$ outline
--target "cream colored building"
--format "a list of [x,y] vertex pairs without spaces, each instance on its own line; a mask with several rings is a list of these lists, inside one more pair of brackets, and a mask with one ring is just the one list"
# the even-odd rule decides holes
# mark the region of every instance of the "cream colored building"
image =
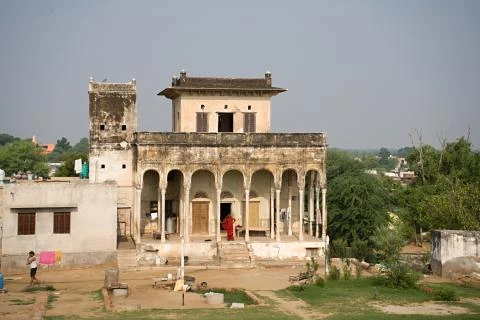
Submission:
[[4,184],[3,189],[2,224],[3,234],[2,239],[1,266],[2,272],[25,272],[27,254],[31,249],[35,252],[42,267],[62,268],[81,267],[96,265],[114,265],[118,262],[116,258],[117,196],[117,185],[113,182],[107,182],[95,184],[77,179],[58,182],[41,182],[27,181],[20,183]]
[[179,240],[182,236],[187,244],[187,254],[194,260],[216,260],[226,255],[226,238],[220,222],[230,212],[236,220],[239,235],[234,244],[248,249],[250,259],[300,258],[322,253],[326,242],[326,135],[322,133],[273,133],[271,129],[271,98],[287,90],[273,86],[271,74],[267,72],[264,77],[251,79],[190,77],[183,71],[172,80],[171,86],[157,94],[171,100],[172,132],[137,132],[136,81],[117,83],[89,82],[90,138],[90,182],[95,183],[112,180],[118,184],[118,227],[121,237],[133,237],[139,253],[147,245],[156,248],[160,254],[171,257],[178,255]]

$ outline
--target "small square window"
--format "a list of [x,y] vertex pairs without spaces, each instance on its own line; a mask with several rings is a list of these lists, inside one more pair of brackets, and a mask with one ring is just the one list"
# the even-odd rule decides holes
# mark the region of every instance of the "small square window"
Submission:
[[205,109],[205,105],[202,104],[201,106],[201,110],[204,110]]
[[126,127],[127,129],[126,125],[122,125],[121,127],[122,131],[126,131]]
[[248,110],[251,110],[251,105],[248,105]]
[[104,169],[105,169],[105,164],[101,164],[101,168]]
[[126,164],[122,164],[122,169],[126,169]]
[[100,130],[103,130],[101,131],[105,130],[105,125],[103,124],[100,125]]
[[224,105],[224,109],[228,109],[228,105]]

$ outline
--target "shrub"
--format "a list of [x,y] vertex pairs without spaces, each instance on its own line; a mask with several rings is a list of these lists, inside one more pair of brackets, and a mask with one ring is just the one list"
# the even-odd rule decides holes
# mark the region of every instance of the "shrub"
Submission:
[[340,239],[336,239],[331,242],[330,245],[330,249],[329,251],[330,257],[337,257],[342,259],[342,260],[347,257],[347,241],[341,238]]
[[398,262],[391,265],[387,265],[383,272],[377,276],[377,282],[380,282],[382,285],[395,288],[412,288],[416,287],[416,283],[420,276],[417,272],[415,272],[408,264]]
[[368,246],[368,241],[366,240],[361,240],[357,238],[356,238],[352,241],[351,246],[351,255],[359,261],[364,261],[369,255],[371,250]]
[[350,259],[346,259],[344,263],[342,264],[343,278],[345,280],[350,280],[352,276],[352,272],[351,268]]
[[323,287],[325,286],[325,281],[322,277],[318,276],[315,279],[314,283],[316,286]]
[[328,279],[331,280],[339,280],[341,275],[340,269],[335,266],[330,266],[329,274],[328,275]]
[[455,290],[454,290],[450,288],[441,288],[434,290],[433,294],[434,298],[434,300],[441,301],[458,301],[459,299],[456,294]]
[[296,292],[304,291],[306,287],[305,285],[292,285],[287,288],[290,291],[298,291]]

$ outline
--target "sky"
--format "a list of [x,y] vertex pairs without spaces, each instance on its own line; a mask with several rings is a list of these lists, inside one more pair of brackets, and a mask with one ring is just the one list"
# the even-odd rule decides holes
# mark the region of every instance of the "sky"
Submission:
[[0,0],[0,132],[24,138],[35,135],[40,143],[54,143],[63,136],[73,144],[88,136],[88,83],[90,76],[99,81],[128,82],[134,77],[137,81],[138,131],[171,131],[171,100],[155,95],[170,85],[171,79],[183,69],[192,77],[262,78],[267,70],[271,72],[274,86],[288,88],[287,92],[272,98],[272,132],[326,132],[329,146],[347,149],[377,149],[384,147],[395,149],[412,145],[411,137],[420,132],[424,142],[438,147],[441,137],[451,141],[470,133],[470,140],[477,150],[480,146],[480,1],[450,0],[279,1],[213,1],[209,0],[197,1],[50,1]]

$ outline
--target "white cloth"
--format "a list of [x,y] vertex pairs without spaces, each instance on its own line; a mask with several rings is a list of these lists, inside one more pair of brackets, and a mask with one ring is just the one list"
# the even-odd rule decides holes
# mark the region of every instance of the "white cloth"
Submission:
[[34,261],[31,261],[30,266],[31,269],[36,268],[37,268],[37,264],[36,260],[32,260]]
[[76,174],[79,174],[81,172],[82,168],[82,159],[76,159],[74,165],[74,169]]

